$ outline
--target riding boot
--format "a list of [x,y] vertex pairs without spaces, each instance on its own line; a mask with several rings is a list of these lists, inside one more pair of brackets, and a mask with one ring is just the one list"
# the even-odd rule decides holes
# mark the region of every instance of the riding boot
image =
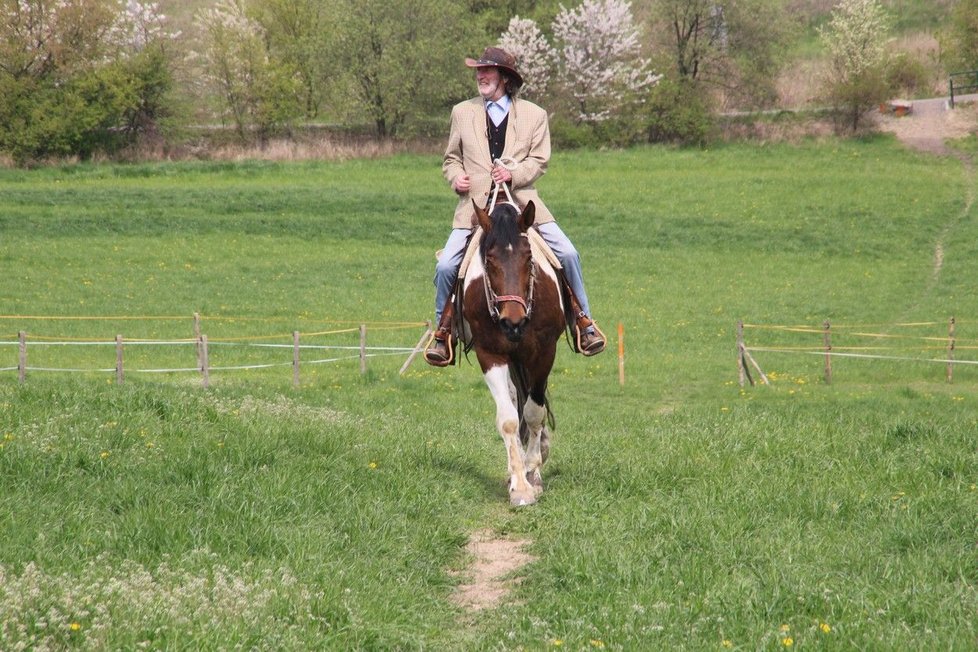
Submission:
[[454,352],[454,344],[452,334],[452,324],[454,317],[454,304],[450,297],[444,308],[437,327],[424,353],[425,360],[433,366],[444,367],[454,364],[455,359]]
[[606,344],[606,338],[594,320],[589,317],[581,308],[580,304],[570,285],[565,280],[565,288],[570,299],[571,311],[573,318],[572,330],[574,334],[574,346],[576,351],[586,356],[592,356],[604,351]]

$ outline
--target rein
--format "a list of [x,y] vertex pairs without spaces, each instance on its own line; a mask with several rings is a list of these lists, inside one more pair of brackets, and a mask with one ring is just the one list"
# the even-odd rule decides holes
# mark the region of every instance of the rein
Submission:
[[[500,187],[503,188],[506,198],[506,202],[519,209],[518,205],[510,191],[508,182],[503,184],[494,184],[494,189],[487,211],[491,215],[496,205]],[[518,165],[516,161],[508,157],[498,158],[493,161],[494,165],[499,165],[510,171],[514,170]]]

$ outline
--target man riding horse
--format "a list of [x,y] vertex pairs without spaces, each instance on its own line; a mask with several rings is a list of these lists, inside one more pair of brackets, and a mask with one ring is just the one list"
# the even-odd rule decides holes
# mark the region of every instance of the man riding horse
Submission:
[[583,281],[579,254],[540,198],[533,184],[546,171],[551,152],[548,115],[542,108],[516,95],[524,80],[517,69],[515,57],[503,49],[489,46],[479,59],[466,58],[465,65],[474,69],[479,96],[453,106],[450,133],[442,168],[444,176],[459,198],[450,235],[436,265],[434,283],[436,287],[435,314],[436,331],[425,353],[426,361],[435,366],[445,366],[453,363],[454,351],[451,344],[454,309],[452,298],[460,265],[476,218],[472,202],[485,207],[497,186],[509,186],[517,203],[525,207],[531,200],[536,208],[535,227],[560,261],[568,289],[574,314],[575,346],[585,356],[595,355],[605,348],[605,339],[593,323]]

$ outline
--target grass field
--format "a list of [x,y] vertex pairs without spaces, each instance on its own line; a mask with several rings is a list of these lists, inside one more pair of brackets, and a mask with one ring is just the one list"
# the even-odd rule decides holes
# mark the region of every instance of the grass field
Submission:
[[[550,385],[557,426],[543,500],[531,509],[511,510],[506,501],[504,454],[494,427],[492,402],[475,365],[437,371],[417,362],[401,377],[402,355],[372,358],[366,376],[354,360],[306,368],[296,390],[288,367],[214,373],[206,391],[196,373],[140,374],[137,367],[182,363],[171,349],[132,351],[125,384],[105,372],[31,372],[22,386],[12,370],[0,375],[0,648],[301,649],[973,649],[978,635],[978,471],[978,369],[968,363],[978,336],[975,177],[958,159],[910,154],[889,138],[689,151],[660,148],[558,154],[540,191],[582,253],[592,305],[609,335],[624,324],[626,383],[620,387],[614,349],[592,360],[561,350]],[[431,313],[433,254],[446,238],[453,199],[440,179],[437,157],[401,156],[375,161],[108,166],[0,172],[0,342],[25,329],[34,342],[188,337],[194,311],[214,339],[281,337],[369,322],[377,344],[413,346]],[[467,563],[463,547],[472,532],[482,529],[530,541],[531,562],[507,605],[466,614],[449,599]],[[739,388],[735,363],[735,328],[743,318],[751,347],[819,347],[823,320],[833,323],[833,346],[919,361],[835,358],[831,385],[822,382],[822,358],[808,350],[754,353],[773,385]],[[114,349],[78,345],[31,347],[31,364],[90,369],[113,366]],[[958,343],[954,382],[948,385],[941,359],[950,317],[955,316]],[[0,368],[17,365],[17,346],[0,344]],[[812,334],[767,328],[805,324]],[[292,354],[261,352],[260,362]],[[121,318],[185,316],[185,320]],[[116,320],[49,319],[97,316]]]

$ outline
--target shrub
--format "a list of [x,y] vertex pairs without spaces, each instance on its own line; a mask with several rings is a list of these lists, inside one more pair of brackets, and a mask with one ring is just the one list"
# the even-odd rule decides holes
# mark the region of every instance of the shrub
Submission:
[[645,110],[646,137],[649,142],[665,142],[689,145],[704,145],[714,136],[715,122],[703,93],[695,83],[672,80],[662,80],[653,91]]

